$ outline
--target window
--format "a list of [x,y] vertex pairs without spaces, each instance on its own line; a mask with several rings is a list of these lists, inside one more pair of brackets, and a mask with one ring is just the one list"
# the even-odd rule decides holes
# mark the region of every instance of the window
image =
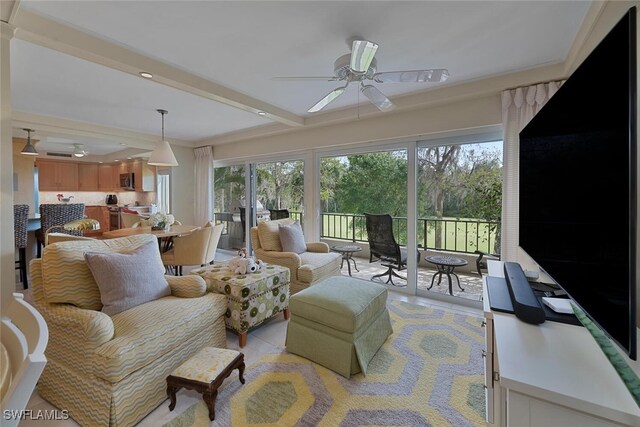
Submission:
[[157,172],[157,203],[158,211],[166,213],[170,213],[170,169],[166,168],[161,169],[159,168]]

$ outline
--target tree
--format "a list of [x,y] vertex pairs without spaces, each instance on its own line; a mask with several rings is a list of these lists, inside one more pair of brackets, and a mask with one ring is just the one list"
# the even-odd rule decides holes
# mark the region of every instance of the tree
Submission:
[[320,164],[320,199],[324,207],[324,212],[338,212],[336,195],[338,190],[338,186],[347,169],[346,163],[346,158],[338,158],[333,157],[329,158],[322,158]]
[[407,167],[406,154],[403,150],[395,152],[379,152],[347,156],[348,166],[339,182],[336,192],[339,207],[342,212],[357,213],[387,213],[393,216],[406,216],[407,206],[406,186],[407,182]]
[[[457,163],[460,151],[460,145],[442,146],[430,147],[418,150],[418,165],[420,176],[423,180],[423,186],[429,195],[430,202],[437,218],[442,219],[444,215],[444,204],[445,188],[450,186],[451,180],[449,179]],[[439,249],[442,245],[442,232],[441,221],[437,221],[435,232],[435,247]]]

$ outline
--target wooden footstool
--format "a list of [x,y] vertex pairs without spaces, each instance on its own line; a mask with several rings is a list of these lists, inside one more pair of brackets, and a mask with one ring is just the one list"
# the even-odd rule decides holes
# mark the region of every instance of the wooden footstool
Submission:
[[213,421],[215,417],[215,402],[217,395],[217,391],[224,379],[230,376],[231,372],[235,369],[239,369],[239,379],[241,383],[246,383],[243,377],[245,366],[243,353],[237,351],[210,347],[206,347],[174,370],[167,378],[167,394],[170,400],[169,408],[172,412],[176,404],[176,393],[182,388],[196,391],[202,394],[209,411],[209,418]]

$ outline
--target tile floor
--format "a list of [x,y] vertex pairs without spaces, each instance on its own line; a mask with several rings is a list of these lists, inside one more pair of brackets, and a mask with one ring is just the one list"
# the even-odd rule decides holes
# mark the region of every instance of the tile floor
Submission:
[[[284,347],[287,323],[282,315],[278,315],[249,332],[247,344],[242,350],[245,355],[246,365],[250,366],[264,355],[270,353],[275,352]],[[184,410],[201,399],[200,395],[192,391],[181,390],[178,394],[176,410],[169,412],[168,405],[166,400],[137,425],[144,427],[158,427],[169,421]],[[407,302],[480,317],[482,316],[482,310],[417,296],[411,296],[390,290],[389,299]],[[44,410],[55,410],[56,408],[39,396],[36,390],[33,394],[26,408],[33,411]],[[79,426],[72,419],[64,420],[47,421],[45,425],[54,427]],[[227,330],[227,348],[238,350],[238,339],[235,333]],[[44,425],[41,420],[24,420],[20,422],[20,427],[36,427]],[[22,284],[16,283],[16,291],[22,291]],[[225,258],[230,255],[224,254],[215,258]],[[30,299],[27,290],[25,299]]]

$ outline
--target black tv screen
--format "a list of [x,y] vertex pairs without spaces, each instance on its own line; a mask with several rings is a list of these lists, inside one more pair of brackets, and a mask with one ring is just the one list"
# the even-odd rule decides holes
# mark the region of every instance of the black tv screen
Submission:
[[595,322],[635,360],[636,354],[635,286],[636,156],[636,53],[635,8],[632,8],[584,61],[520,134],[519,225],[519,244],[570,296]]

